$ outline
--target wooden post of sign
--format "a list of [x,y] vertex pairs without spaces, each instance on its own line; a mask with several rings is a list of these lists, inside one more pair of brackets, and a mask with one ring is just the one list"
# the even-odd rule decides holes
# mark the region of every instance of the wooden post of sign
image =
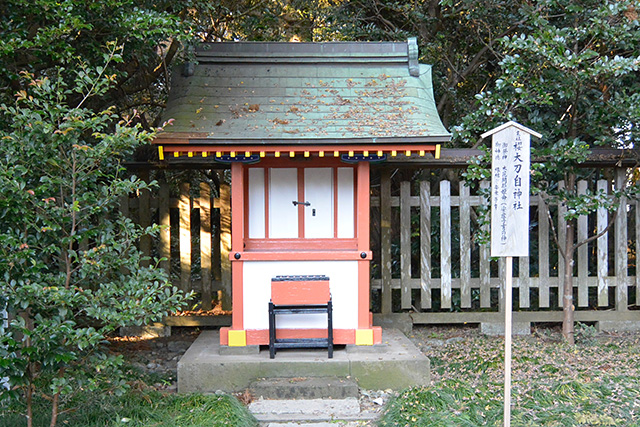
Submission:
[[509,122],[483,134],[482,139],[492,135],[491,232],[491,255],[495,257],[505,257],[506,270],[502,306],[505,314],[504,415],[503,426],[510,427],[511,407],[511,363],[512,329],[512,273],[513,256],[524,257],[529,256],[529,203],[530,135],[541,138],[541,135],[515,122]]
[[511,368],[512,356],[511,358],[512,346],[512,257],[507,255],[506,262],[505,299],[505,364],[504,387],[505,404],[504,405],[504,426],[506,427],[510,426],[511,408]]

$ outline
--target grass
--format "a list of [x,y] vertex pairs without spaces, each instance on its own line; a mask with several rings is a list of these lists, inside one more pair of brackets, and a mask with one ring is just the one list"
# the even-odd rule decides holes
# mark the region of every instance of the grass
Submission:
[[[556,334],[547,333],[530,337],[515,337],[513,347],[512,426],[640,426],[640,335],[610,336],[595,337],[587,330],[581,343],[573,348],[563,343]],[[475,331],[466,329],[462,332],[464,340],[441,346],[433,346],[424,350],[432,362],[432,373],[434,381],[432,386],[405,390],[390,402],[380,423],[381,426],[501,426],[503,415],[503,339],[482,336]],[[433,332],[426,328],[416,330],[413,339],[419,346]]]
[[[235,397],[229,395],[165,394],[138,382],[138,386],[130,389],[123,395],[91,393],[77,395],[66,407],[72,409],[59,417],[58,426],[107,427],[168,427],[237,426],[242,427],[257,426],[257,421]],[[25,418],[20,413],[21,408],[17,407],[0,408],[0,427],[17,427],[26,426]],[[49,426],[48,414],[50,407],[46,401],[38,400],[36,407],[35,426]]]

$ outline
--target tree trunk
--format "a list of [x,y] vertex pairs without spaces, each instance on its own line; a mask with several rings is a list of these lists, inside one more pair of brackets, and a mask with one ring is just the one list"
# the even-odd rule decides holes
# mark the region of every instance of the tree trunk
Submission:
[[[564,244],[564,276],[563,280],[564,288],[562,297],[563,299],[563,325],[562,330],[563,336],[569,344],[575,345],[574,334],[574,314],[573,291],[573,277],[574,255],[575,247],[574,242],[576,223],[576,219],[568,219],[566,222],[566,236]],[[566,182],[566,190],[571,193],[575,193],[575,175],[569,172]]]

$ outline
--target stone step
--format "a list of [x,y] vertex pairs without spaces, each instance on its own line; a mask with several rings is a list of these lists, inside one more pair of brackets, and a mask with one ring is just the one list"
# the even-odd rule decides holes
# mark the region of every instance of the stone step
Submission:
[[350,378],[336,377],[303,377],[301,378],[267,378],[261,379],[252,383],[249,388],[255,398],[286,400],[293,399],[345,399],[350,397],[357,398],[359,395],[359,390],[356,381]]
[[366,421],[376,419],[377,413],[361,412],[358,399],[350,397],[345,399],[310,399],[288,400],[257,400],[249,404],[249,410],[263,426],[269,423],[301,423],[306,424],[341,421]]

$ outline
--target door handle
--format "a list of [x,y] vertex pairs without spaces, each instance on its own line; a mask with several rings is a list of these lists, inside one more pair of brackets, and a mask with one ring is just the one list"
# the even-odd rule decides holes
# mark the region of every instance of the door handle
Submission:
[[296,206],[301,205],[305,206],[309,206],[312,204],[309,202],[292,201],[293,205]]

